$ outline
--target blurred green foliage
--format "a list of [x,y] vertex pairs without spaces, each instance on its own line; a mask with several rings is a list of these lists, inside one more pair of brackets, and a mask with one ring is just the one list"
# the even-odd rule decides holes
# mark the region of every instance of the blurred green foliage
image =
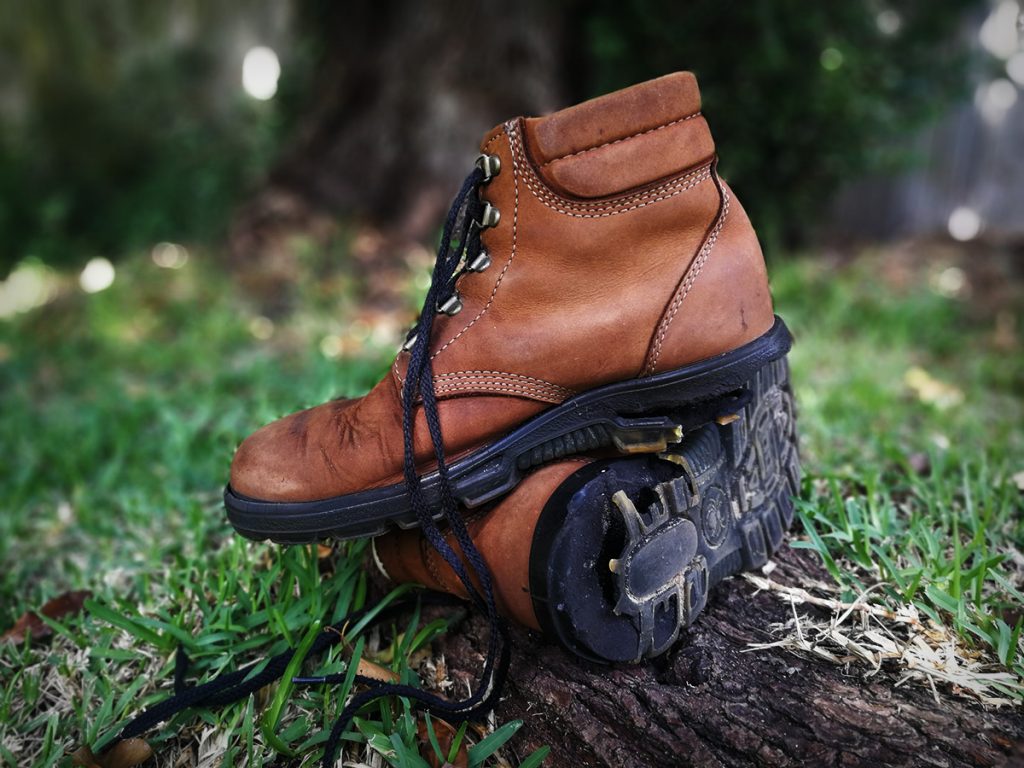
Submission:
[[225,4],[178,4],[60,0],[47,3],[5,3],[0,19],[0,225],[0,278],[20,259],[32,255],[52,264],[79,263],[93,254],[120,255],[124,250],[165,240],[207,239],[221,234],[240,191],[264,170],[276,147],[279,130],[278,103],[248,100],[234,82],[224,89],[217,63],[231,39],[225,40],[225,21],[232,17]]
[[[336,45],[321,0],[296,0],[284,16],[292,20],[282,52],[284,77],[272,102],[258,102],[244,95],[237,80],[244,48],[255,44],[275,4],[260,0],[242,3],[133,3],[126,0],[55,0],[49,3],[6,3],[0,21],[0,276],[29,255],[54,265],[78,263],[99,253],[111,257],[161,241],[208,241],[224,235],[231,211],[247,188],[262,176],[301,116],[317,109],[312,91],[335,81],[316,67]],[[841,180],[907,160],[896,141],[941,112],[966,84],[965,46],[956,41],[968,9],[984,7],[984,0],[919,0],[810,3],[799,0],[726,0],[686,3],[565,0],[553,14],[562,16],[563,41],[554,78],[570,96],[588,97],[678,69],[693,69],[700,78],[705,108],[722,151],[722,172],[739,190],[763,238],[771,245],[799,241],[811,231],[829,195]],[[455,21],[466,10],[456,4],[435,6]],[[514,66],[501,76],[516,77]]]
[[681,68],[696,72],[700,82],[704,109],[722,153],[721,172],[739,192],[763,240],[772,245],[799,242],[812,232],[816,217],[841,180],[907,163],[911,157],[896,141],[942,113],[967,84],[966,47],[956,41],[968,9],[986,7],[977,0],[861,0],[827,3],[802,0],[728,0],[676,3],[612,0],[596,0],[581,7],[585,21],[582,42],[588,59],[578,73],[583,90],[593,96]]

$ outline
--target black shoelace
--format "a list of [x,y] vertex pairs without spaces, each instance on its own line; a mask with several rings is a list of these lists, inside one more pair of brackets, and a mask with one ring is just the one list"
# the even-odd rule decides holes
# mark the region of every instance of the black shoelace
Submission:
[[[490,628],[486,660],[474,691],[463,701],[451,701],[413,686],[383,682],[357,674],[354,680],[368,689],[353,696],[337,718],[324,745],[323,767],[333,766],[342,737],[359,710],[372,701],[387,696],[403,696],[450,723],[481,719],[493,708],[503,689],[510,661],[510,646],[506,627],[497,610],[489,568],[473,542],[452,493],[434,387],[430,350],[431,333],[437,310],[455,294],[455,286],[466,265],[481,253],[480,221],[485,205],[479,200],[479,188],[490,179],[479,166],[465,180],[448,213],[428,292],[418,321],[404,347],[410,354],[403,388],[404,474],[406,489],[423,534],[455,572],[473,602],[486,613]],[[141,734],[188,708],[224,706],[239,701],[283,676],[297,651],[292,648],[268,660],[259,672],[260,661],[219,676],[203,684],[189,687],[185,681],[190,660],[179,646],[175,667],[175,695],[149,708],[125,725],[112,743]],[[425,498],[414,458],[416,404],[421,403],[437,466],[439,492],[436,508]],[[342,639],[344,628],[360,621],[371,609],[366,609],[319,633],[305,656],[320,654]],[[345,681],[345,673],[315,677],[294,677],[294,684],[336,684]],[[445,519],[462,553],[462,558],[448,543],[436,520]],[[391,605],[376,616],[376,621],[409,608],[409,600]]]

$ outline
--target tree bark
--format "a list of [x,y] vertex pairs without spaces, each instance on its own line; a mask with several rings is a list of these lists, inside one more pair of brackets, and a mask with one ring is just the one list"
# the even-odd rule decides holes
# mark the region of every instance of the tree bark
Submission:
[[[897,678],[884,671],[868,678],[863,671],[814,660],[780,649],[749,651],[748,644],[775,641],[767,628],[792,616],[792,608],[772,594],[757,594],[750,582],[733,577],[714,590],[705,611],[669,655],[643,665],[617,668],[588,665],[526,631],[516,631],[511,675],[506,694],[497,712],[499,721],[520,718],[526,722],[516,748],[521,756],[546,743],[552,750],[548,765],[636,768],[651,766],[920,766],[1024,766],[1024,717],[1019,710],[986,710],[979,703],[943,692],[939,704],[931,691],[914,682],[896,686]],[[479,669],[486,638],[486,624],[477,616],[446,638],[445,656],[455,678],[470,681]],[[798,583],[803,573],[827,580],[812,553],[785,548],[778,554],[773,578],[783,583]]]
[[[231,262],[251,290],[282,302],[281,288],[296,279],[295,237],[306,237],[322,248],[336,232],[335,218],[341,213],[376,228],[355,252],[356,268],[377,269],[401,260],[403,249],[431,239],[453,192],[472,167],[481,136],[495,124],[495,117],[545,113],[563,102],[559,78],[563,4],[535,2],[509,4],[491,0],[469,3],[457,0],[423,3],[410,0],[340,3],[310,3],[303,6],[308,31],[320,40],[323,54],[316,68],[311,103],[304,109],[293,136],[278,157],[263,187],[235,214],[230,235]],[[369,286],[387,291],[389,280],[375,280]],[[384,305],[394,297],[368,297]]]

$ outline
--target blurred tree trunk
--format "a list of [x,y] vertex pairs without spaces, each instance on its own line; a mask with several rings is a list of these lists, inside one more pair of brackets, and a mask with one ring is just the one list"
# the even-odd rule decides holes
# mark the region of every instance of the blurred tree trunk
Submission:
[[[294,238],[309,235],[320,247],[332,237],[336,214],[353,215],[382,228],[383,235],[357,239],[356,258],[369,269],[388,269],[400,256],[404,244],[428,239],[458,183],[471,168],[481,135],[497,122],[513,115],[542,113],[560,105],[563,85],[560,81],[564,3],[526,2],[506,5],[495,0],[420,3],[410,0],[338,3],[307,0],[300,13],[303,22],[322,48],[311,99],[288,146],[283,150],[264,186],[237,212],[231,232],[231,259],[249,289],[273,305],[287,305],[287,293],[280,290],[293,280],[297,265]],[[388,279],[372,281],[386,293]]]

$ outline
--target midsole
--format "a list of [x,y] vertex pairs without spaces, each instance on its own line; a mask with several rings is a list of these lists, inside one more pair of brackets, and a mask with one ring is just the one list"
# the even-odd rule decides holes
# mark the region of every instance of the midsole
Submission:
[[[791,335],[780,317],[766,334],[735,350],[672,371],[603,386],[582,393],[532,418],[499,440],[449,465],[449,478],[455,498],[472,508],[504,495],[517,485],[526,469],[545,461],[610,445],[624,451],[655,452],[677,439],[688,406],[740,391],[753,373],[764,365],[785,355],[791,346]],[[417,524],[403,483],[309,502],[270,502],[248,498],[227,487],[224,496],[230,522],[241,533],[252,538],[299,543],[327,537],[352,538],[383,533],[389,526],[412,527]],[[440,480],[434,471],[421,479],[427,502],[436,506]]]

